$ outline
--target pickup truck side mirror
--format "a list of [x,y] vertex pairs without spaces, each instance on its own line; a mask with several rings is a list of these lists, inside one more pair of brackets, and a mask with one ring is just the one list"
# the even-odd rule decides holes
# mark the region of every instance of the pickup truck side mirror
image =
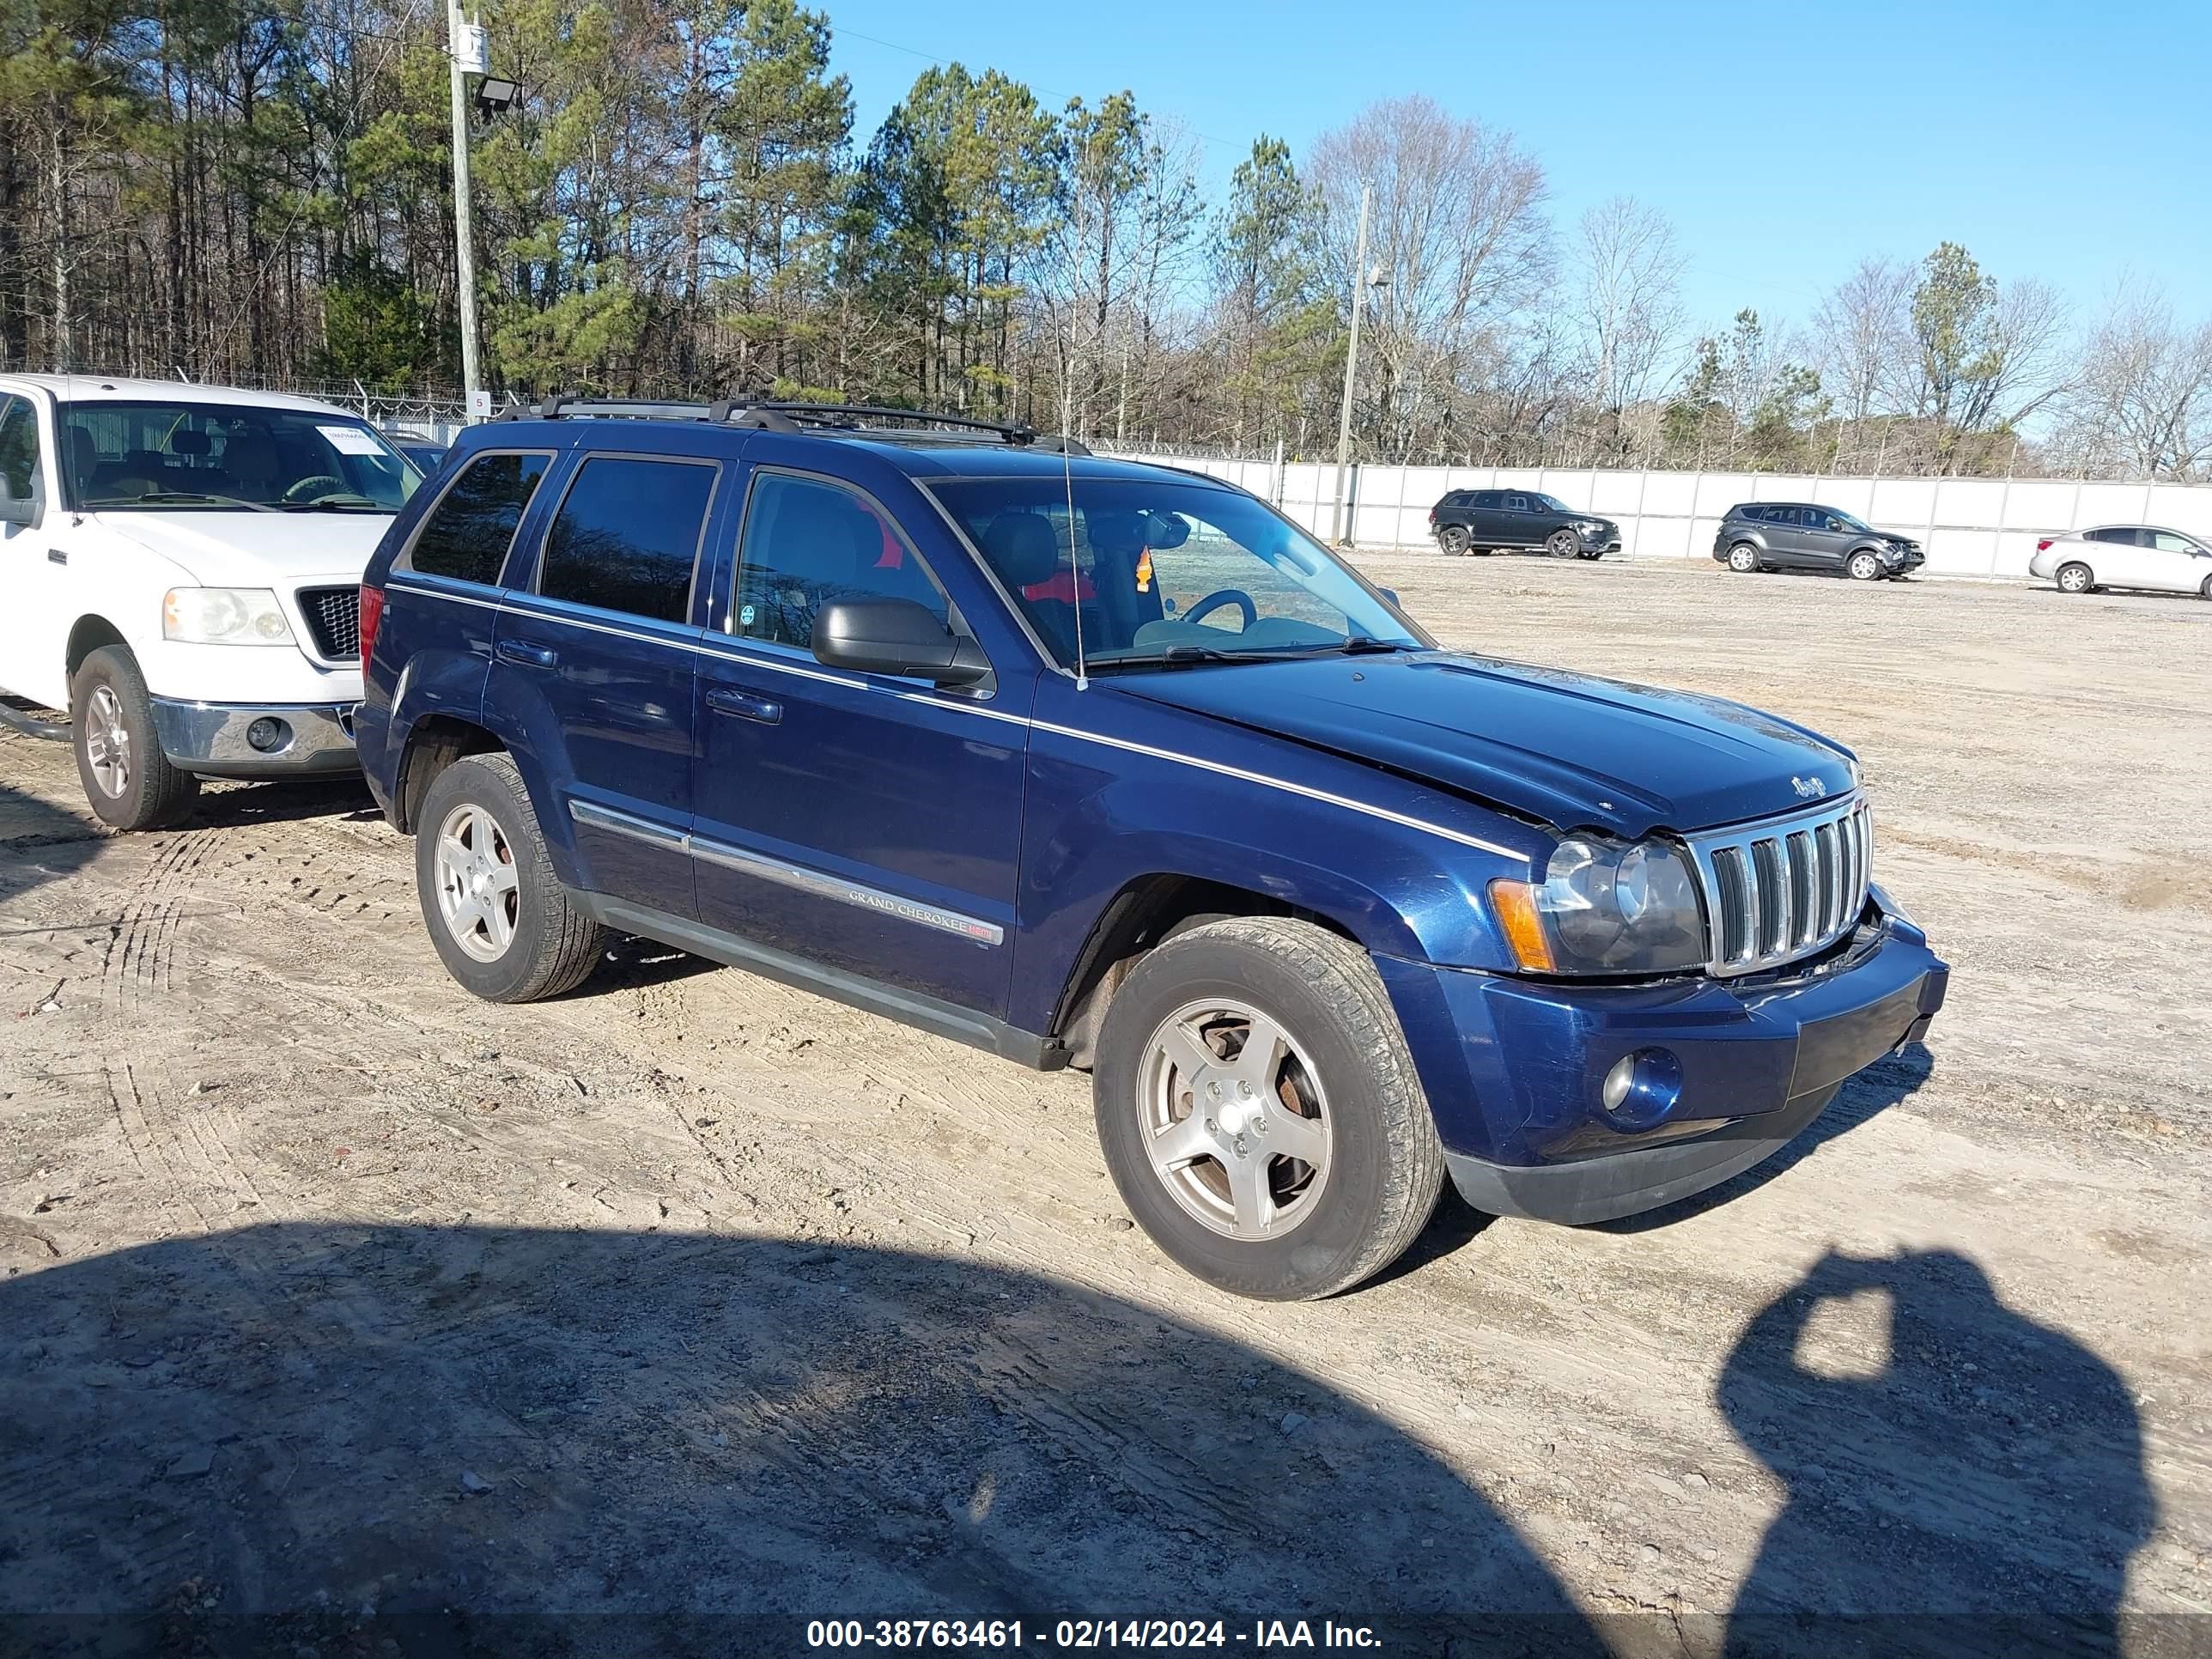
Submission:
[[969,686],[989,676],[990,665],[974,640],[952,633],[927,608],[910,599],[837,600],[823,606],[816,616],[811,635],[812,654],[825,665],[873,673],[929,679],[939,686]]
[[0,476],[0,525],[29,527],[36,524],[39,517],[39,504],[34,497],[19,499],[15,497],[5,477]]

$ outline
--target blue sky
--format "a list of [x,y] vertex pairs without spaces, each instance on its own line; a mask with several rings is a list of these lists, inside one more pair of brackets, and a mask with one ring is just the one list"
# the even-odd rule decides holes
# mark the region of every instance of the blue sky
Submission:
[[1312,138],[1376,98],[1425,90],[1462,113],[1509,128],[1546,166],[1560,225],[1615,192],[1633,195],[1670,217],[1689,257],[1685,297],[1700,326],[1753,305],[1766,317],[1796,323],[1867,252],[1917,258],[1945,238],[1962,242],[1997,276],[2042,276],[2088,312],[2125,270],[2162,283],[2186,318],[2212,317],[2212,0],[2055,3],[2053,0],[1861,0],[1850,5],[1650,3],[1504,6],[1420,0],[1386,6],[1206,0],[809,0],[830,15],[835,67],[852,78],[861,143],[932,57],[1004,70],[1056,107],[1067,95],[1133,89],[1141,107],[1176,117],[1200,134],[1210,198],[1261,131],[1286,138],[1301,156]]

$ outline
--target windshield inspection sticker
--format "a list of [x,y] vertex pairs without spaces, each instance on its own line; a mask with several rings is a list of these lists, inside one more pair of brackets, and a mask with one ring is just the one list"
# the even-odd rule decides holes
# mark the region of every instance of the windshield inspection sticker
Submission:
[[356,456],[381,457],[384,453],[382,447],[370,433],[361,428],[341,425],[319,425],[316,429],[339,453]]

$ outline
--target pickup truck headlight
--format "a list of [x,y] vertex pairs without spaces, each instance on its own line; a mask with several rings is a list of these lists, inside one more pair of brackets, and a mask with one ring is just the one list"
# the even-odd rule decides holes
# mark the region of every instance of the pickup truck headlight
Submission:
[[1696,883],[1686,853],[1668,842],[1649,839],[1628,844],[1593,835],[1574,835],[1562,841],[1552,854],[1540,883],[1492,881],[1489,890],[1505,937],[1521,969],[1571,975],[1676,972],[1701,967],[1707,950]]
[[295,644],[294,635],[275,592],[269,589],[203,587],[170,589],[165,597],[163,612],[164,638],[184,642],[235,645],[281,646]]

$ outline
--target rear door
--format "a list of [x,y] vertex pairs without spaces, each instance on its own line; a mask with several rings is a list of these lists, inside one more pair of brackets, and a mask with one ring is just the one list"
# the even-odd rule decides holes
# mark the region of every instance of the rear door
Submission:
[[1475,546],[1492,546],[1497,544],[1503,532],[1502,522],[1503,496],[1501,492],[1493,489],[1474,492],[1469,498],[1468,519],[1471,541]]
[[532,793],[541,811],[563,813],[576,850],[580,885],[689,921],[696,912],[685,838],[692,807],[695,653],[702,631],[694,618],[696,574],[727,467],[717,459],[586,448],[551,484],[555,494],[526,578],[514,582],[501,613],[486,702],[502,732],[520,730],[537,764]]
[[[1000,1018],[1008,1002],[1028,732],[1026,709],[1035,676],[972,692],[941,690],[925,680],[827,669],[811,653],[812,619],[833,599],[902,599],[922,605],[951,627],[961,625],[940,582],[894,514],[853,483],[808,471],[799,441],[757,440],[724,625],[701,655],[694,848],[702,923],[840,974],[894,985]],[[940,556],[957,556],[947,538],[939,538]]]
[[2132,526],[2109,526],[2090,532],[2085,539],[2093,544],[2088,556],[2094,575],[2098,585],[2135,587],[2147,586],[2147,551],[2141,540],[2147,532]]

